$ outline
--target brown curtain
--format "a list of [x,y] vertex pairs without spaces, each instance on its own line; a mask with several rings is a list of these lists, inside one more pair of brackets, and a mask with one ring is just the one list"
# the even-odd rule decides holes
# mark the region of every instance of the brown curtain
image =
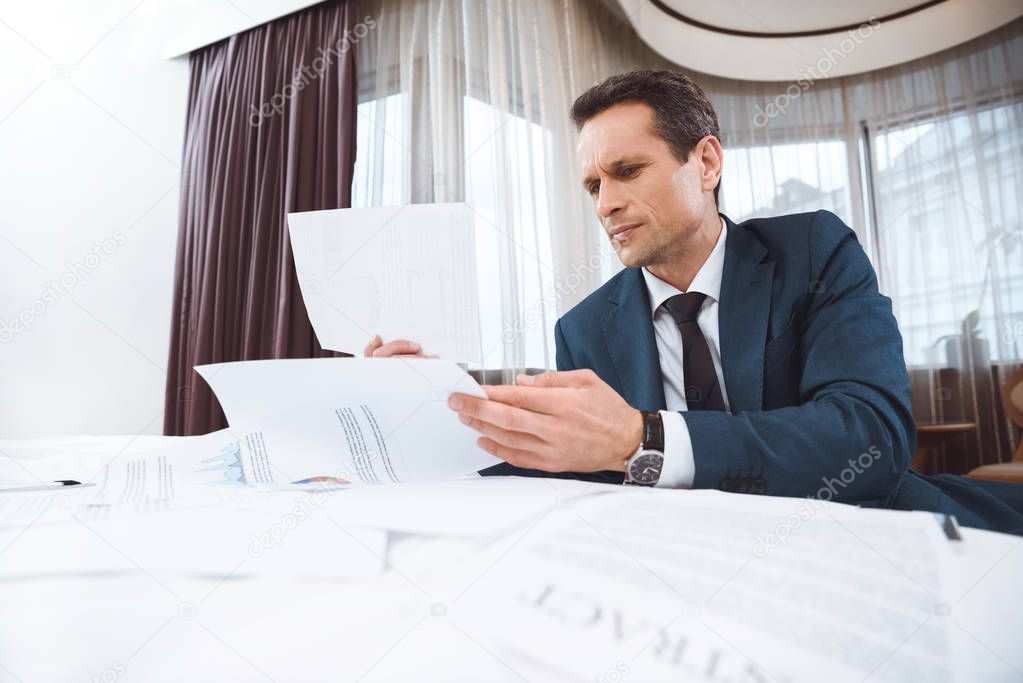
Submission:
[[366,28],[354,25],[350,2],[329,2],[269,23],[192,53],[190,60],[190,86],[183,158],[179,232],[164,427],[165,435],[201,435],[226,426],[222,410],[192,366],[226,361],[342,355],[323,351],[315,337],[302,302],[287,231],[287,212],[349,207],[354,160],[357,93],[353,45]]

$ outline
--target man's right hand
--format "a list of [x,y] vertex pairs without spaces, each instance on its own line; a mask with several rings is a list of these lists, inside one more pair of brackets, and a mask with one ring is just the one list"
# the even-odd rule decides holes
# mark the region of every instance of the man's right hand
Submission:
[[364,349],[364,357],[386,358],[391,357],[402,357],[437,358],[437,356],[423,354],[421,347],[418,343],[412,341],[401,339],[383,343],[382,338],[377,334]]

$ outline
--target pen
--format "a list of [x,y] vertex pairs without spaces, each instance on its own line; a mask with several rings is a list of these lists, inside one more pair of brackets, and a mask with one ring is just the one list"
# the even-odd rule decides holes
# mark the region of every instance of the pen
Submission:
[[962,537],[955,516],[947,514],[945,514],[943,520],[942,527],[945,534],[948,539],[954,541],[962,541]]
[[9,492],[20,492],[43,491],[56,490],[68,487],[83,487],[95,486],[95,483],[83,483],[73,480],[57,480],[50,484],[25,486],[7,487],[0,487],[0,493]]

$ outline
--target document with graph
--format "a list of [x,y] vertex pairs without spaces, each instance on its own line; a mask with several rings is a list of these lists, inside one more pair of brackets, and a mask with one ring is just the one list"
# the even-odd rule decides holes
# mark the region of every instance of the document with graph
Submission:
[[[73,514],[83,522],[128,514],[167,511],[230,501],[253,491],[246,481],[241,468],[240,443],[227,429],[199,436],[174,438],[173,443],[140,453],[124,454],[113,451],[99,463],[96,458],[74,453],[58,454],[32,461],[33,483],[57,478],[72,479],[81,483],[73,486],[22,492],[16,490],[0,497],[0,527],[23,524],[55,509]],[[42,516],[44,522],[53,521],[54,516]]]
[[477,433],[461,423],[447,404],[447,396],[454,391],[486,398],[478,383],[455,363],[439,359],[405,358],[319,358],[236,362],[196,367],[214,391],[240,444],[241,473],[247,483],[257,485],[300,483],[360,484],[366,485],[453,479],[501,462],[476,446]]

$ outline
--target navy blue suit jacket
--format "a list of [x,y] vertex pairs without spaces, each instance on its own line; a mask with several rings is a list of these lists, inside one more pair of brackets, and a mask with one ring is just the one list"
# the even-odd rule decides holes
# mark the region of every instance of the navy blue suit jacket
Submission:
[[[810,496],[854,504],[956,513],[964,523],[989,528],[1016,524],[1020,517],[1007,508],[1008,518],[993,523],[973,516],[932,481],[908,470],[915,445],[915,430],[901,336],[888,298],[879,293],[874,271],[852,230],[831,212],[819,212],[750,220],[738,225],[729,220],[719,306],[720,355],[731,414],[718,411],[683,411],[691,438],[696,469],[693,487],[793,497]],[[625,269],[563,316],[555,327],[558,370],[591,369],[636,408],[651,411],[666,408],[647,290],[640,269]],[[484,473],[561,476],[620,483],[620,472],[543,474],[502,464]]]
[[[719,304],[720,355],[731,414],[715,411],[683,412],[692,442],[695,465],[694,487],[785,496],[815,496],[828,477],[838,480],[830,497],[845,502],[884,505],[910,461],[916,440],[901,338],[888,298],[879,294],[873,269],[853,232],[831,213],[823,212],[754,220],[737,225],[729,220]],[[635,407],[644,410],[665,410],[665,399],[646,286],[640,269],[625,269],[565,315],[556,326],[558,370],[590,368]],[[839,479],[852,460],[857,471],[848,483]],[[856,461],[862,453],[869,453],[870,466],[860,468]]]

